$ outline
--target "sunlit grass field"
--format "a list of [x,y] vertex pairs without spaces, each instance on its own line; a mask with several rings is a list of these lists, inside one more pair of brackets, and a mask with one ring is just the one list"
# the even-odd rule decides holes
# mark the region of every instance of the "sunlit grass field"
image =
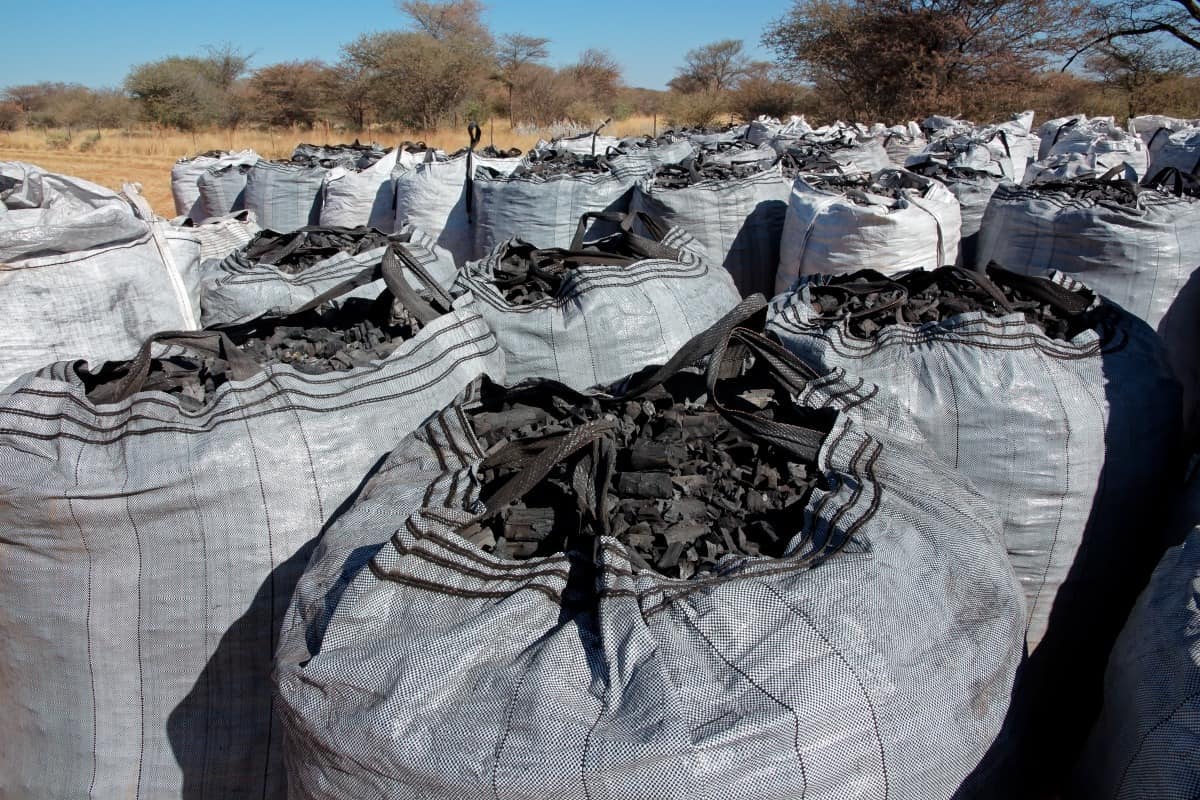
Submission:
[[[403,141],[423,141],[430,146],[453,151],[469,144],[465,125],[457,128],[445,127],[432,132],[398,131],[342,131],[323,128],[268,131],[246,129],[201,131],[193,133],[161,130],[74,130],[69,137],[63,130],[0,132],[0,159],[31,162],[51,171],[74,175],[118,190],[123,182],[139,183],[155,211],[166,217],[175,215],[170,189],[170,168],[179,159],[210,150],[237,150],[250,148],[266,159],[288,158],[298,143],[376,142],[389,147]],[[483,124],[482,145],[527,150],[541,138],[551,138],[552,130],[520,126],[514,131],[505,119]],[[656,123],[652,117],[632,117],[610,123],[602,132],[607,135],[628,136],[652,133]],[[661,132],[663,125],[661,118],[657,124]]]

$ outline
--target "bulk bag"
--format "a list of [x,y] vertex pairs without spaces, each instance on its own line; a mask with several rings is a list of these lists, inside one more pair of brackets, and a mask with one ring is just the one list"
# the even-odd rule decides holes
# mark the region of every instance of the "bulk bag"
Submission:
[[244,210],[220,218],[216,218],[197,224],[189,218],[185,219],[182,227],[196,236],[200,243],[200,264],[213,260],[220,260],[248,244],[261,229],[254,220],[250,212]]
[[268,229],[283,233],[319,223],[321,192],[328,171],[322,167],[259,160],[254,164],[247,175],[245,191],[245,207],[253,212],[260,225]]
[[636,183],[630,206],[631,213],[643,212],[668,224],[692,233],[713,263],[719,263],[728,270],[742,295],[773,292],[779,256],[779,246],[790,193],[790,181],[786,180],[779,165],[761,168],[757,163],[735,168],[689,161],[678,167],[661,167]]
[[[793,291],[773,299],[767,329],[818,370],[840,369],[887,388],[925,436],[933,452],[987,495],[1002,518],[1005,544],[1027,599],[1026,638],[1032,657],[1023,672],[999,780],[1062,779],[1099,705],[1102,662],[1160,547],[1155,514],[1173,490],[1180,431],[1180,391],[1161,341],[1146,324],[1061,273],[1038,279],[989,268],[987,276],[965,270],[947,269],[888,278],[877,273],[802,278]],[[1034,797],[1026,788],[994,796]]]
[[1153,168],[1155,172],[1172,167],[1185,174],[1200,175],[1200,127],[1192,127],[1172,133],[1157,140],[1158,150],[1153,162]]
[[248,175],[258,159],[255,155],[252,160],[239,160],[231,163],[214,165],[206,169],[196,180],[199,194],[197,221],[205,221],[210,218],[221,217],[246,208],[245,192]]
[[0,162],[0,234],[0,262],[43,256],[66,254],[131,240],[145,234],[145,225],[135,214],[129,200],[117,192],[77,177],[51,173],[35,165],[22,162]]
[[485,254],[509,238],[519,238],[542,247],[570,247],[580,215],[590,212],[626,213],[634,183],[654,167],[645,156],[616,154],[612,157],[573,156],[550,152],[540,155],[534,154],[514,171],[507,172],[479,164],[472,176],[475,252]]
[[[1060,129],[1046,156],[1075,153],[1090,155],[1094,154],[1104,159],[1119,159],[1130,166],[1139,178],[1148,176],[1148,157],[1146,147],[1140,138],[1119,128],[1109,118],[1083,121],[1067,129]],[[1020,178],[1014,178],[1018,183]]]
[[898,167],[904,167],[909,157],[922,153],[928,143],[918,124],[910,121],[907,125],[895,125],[888,128],[883,138],[882,144],[892,165]]
[[209,169],[238,164],[252,164],[260,158],[250,149],[235,152],[221,151],[211,151],[177,161],[171,170],[171,188],[176,215],[183,216],[198,222],[204,222],[210,215],[205,212],[200,193],[199,179]]
[[[0,795],[60,797],[285,797],[285,779],[269,674],[283,616],[314,539],[387,450],[484,371],[504,378],[494,338],[466,298],[381,359],[317,374],[289,363],[259,364],[236,339],[251,334],[261,347],[295,318],[256,321],[250,328],[163,335],[147,342],[133,362],[102,366],[64,361],[25,377],[0,395],[0,491],[3,495],[0,576],[5,611],[0,639],[0,695],[11,731],[0,753]],[[211,392],[214,373],[225,381]]]
[[937,181],[902,170],[886,169],[865,177],[798,177],[793,184],[780,245],[780,259],[774,292],[785,292],[799,275],[844,272],[873,267],[891,273],[919,267],[932,268],[956,262],[961,236],[961,211],[953,194]]
[[[680,403],[688,394],[649,380],[615,397],[565,392],[542,383],[503,394],[491,406],[478,391],[431,419],[395,451],[349,511],[329,532],[301,582],[279,650],[276,668],[292,797],[621,798],[950,798],[1000,730],[1019,654],[1021,605],[990,508],[921,442],[870,424],[874,389],[845,374],[818,379],[771,343],[747,331],[706,343],[725,375],[708,379],[709,399]],[[755,531],[727,538],[734,553],[702,559],[689,579],[663,560],[651,565],[638,553],[665,537],[704,554],[736,520],[704,497],[677,488],[664,503],[670,515],[701,514],[659,531],[604,510],[616,497],[607,478],[629,453],[657,458],[640,446],[658,426],[683,429],[682,460],[718,439],[755,453],[778,483],[760,475],[744,495],[753,504],[794,488],[800,498],[776,519],[779,539],[760,547]],[[520,528],[512,500],[556,508],[551,538],[538,548],[507,548],[494,530]],[[567,432],[490,440],[486,431],[499,418],[526,412]],[[743,409],[779,386],[779,410],[773,424]],[[736,377],[743,347],[768,364],[762,377]],[[486,478],[509,465],[520,469],[508,483]],[[531,397],[530,405],[503,410],[512,398]],[[617,472],[617,486],[640,473]]]
[[737,304],[740,297],[729,273],[705,258],[690,235],[642,215],[638,217],[649,238],[633,232],[633,217],[609,214],[604,221],[621,226],[619,234],[592,242],[584,242],[584,231],[598,214],[588,213],[579,220],[576,240],[569,249],[544,249],[516,238],[500,244],[487,258],[465,265],[451,289],[452,294],[471,293],[506,354],[509,379],[548,378],[579,389],[614,381],[649,364],[662,362],[691,337],[709,326]]
[[329,171],[324,185],[319,224],[323,226],[355,227],[366,226],[385,232],[392,232],[395,224],[395,185],[391,175],[396,166],[399,151],[394,150],[363,170],[355,170],[338,167]]
[[1196,793],[1195,753],[1200,745],[1200,658],[1194,638],[1199,622],[1195,593],[1200,574],[1200,494],[1194,480],[1181,501],[1172,529],[1186,531],[1184,541],[1166,552],[1134,607],[1110,655],[1105,679],[1104,706],[1076,772],[1076,796],[1110,800],[1186,800]]
[[456,265],[460,265],[483,254],[475,249],[470,178],[481,166],[502,175],[510,173],[522,162],[522,158],[489,158],[475,154],[473,150],[480,134],[477,128],[472,134],[472,149],[440,161],[431,150],[428,159],[411,168],[398,168],[393,177],[396,188],[396,230],[405,224],[411,224],[428,233],[437,245],[450,253]]
[[924,161],[909,165],[909,170],[934,179],[945,185],[959,203],[961,222],[961,243],[958,264],[970,268],[981,268],[987,265],[977,264],[976,254],[979,234],[990,198],[1002,179],[989,171],[951,165],[927,155]]
[[[267,312],[286,313],[298,308],[363,271],[380,264],[386,248],[391,246],[408,269],[418,271],[417,280],[429,290],[447,286],[454,281],[456,271],[447,254],[437,249],[429,236],[409,225],[400,233],[389,236],[367,228],[352,229],[319,226],[302,228],[289,234],[262,231],[243,248],[220,261],[205,263],[201,288],[204,326],[248,320]],[[384,289],[381,279],[357,288],[350,296],[375,298]]]
[[193,329],[198,327],[201,242],[196,234],[153,217],[148,206],[131,185],[125,187],[126,197],[96,195],[83,181],[44,174],[44,187],[57,186],[46,207],[11,210],[0,218],[0,389],[29,371],[63,359],[86,358],[95,361],[132,357],[146,336],[163,329]]

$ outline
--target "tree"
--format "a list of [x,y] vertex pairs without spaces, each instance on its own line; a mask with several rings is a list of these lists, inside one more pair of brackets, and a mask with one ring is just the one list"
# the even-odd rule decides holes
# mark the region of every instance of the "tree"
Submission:
[[745,67],[745,74],[729,94],[728,104],[731,110],[746,121],[762,115],[778,118],[797,112],[808,99],[802,87],[779,76],[774,65],[768,62],[754,62]]
[[502,36],[496,51],[497,72],[495,77],[507,90],[509,126],[515,125],[513,97],[515,88],[522,79],[528,65],[541,61],[548,57],[548,49],[549,39],[518,34],[507,34]]
[[228,90],[247,72],[252,55],[244,54],[236,47],[227,43],[219,46],[209,46],[205,48],[207,55],[203,60],[202,68],[208,80],[221,89]]
[[48,82],[40,82],[35,84],[18,85],[7,87],[4,93],[5,100],[14,104],[25,114],[44,110],[52,97],[68,89],[69,85],[64,83]]
[[1166,38],[1195,50],[1200,50],[1200,0],[1097,0],[1092,16],[1097,22],[1087,39],[1068,60],[1067,66],[1080,56],[1106,44],[1128,39],[1143,38],[1153,41]]
[[478,0],[450,0],[446,2],[429,2],[422,0],[405,0],[397,3],[399,9],[413,21],[419,31],[439,41],[457,39],[469,42],[490,50],[492,45],[492,36],[481,19],[486,6]]
[[362,130],[366,127],[369,113],[373,108],[372,76],[369,69],[348,56],[344,47],[343,56],[333,68],[330,78],[330,95],[329,100],[331,107],[336,108],[355,130]]
[[1063,52],[1077,38],[1085,8],[1081,2],[1048,0],[796,0],[789,13],[769,26],[763,38],[787,76],[812,82],[819,92],[834,100],[845,114],[900,118],[937,111],[955,114],[988,113],[997,96],[1030,83],[1041,66],[1056,52]]
[[686,54],[683,66],[678,69],[676,77],[669,82],[670,88],[686,93],[692,93],[700,91],[716,94],[731,88],[737,80],[745,74],[750,60],[743,52],[743,41],[729,39],[716,42],[691,50]]
[[601,49],[589,48],[581,53],[577,63],[563,68],[560,73],[565,80],[573,84],[576,100],[568,109],[568,116],[579,121],[591,121],[599,114],[610,113],[618,94],[621,78],[621,67],[609,53]]
[[310,127],[320,116],[333,87],[330,70],[325,64],[316,60],[286,62],[259,68],[250,78],[248,87],[255,102],[255,117],[273,125],[302,125]]
[[364,35],[343,48],[344,63],[357,72],[372,109],[381,120],[395,121],[405,126],[427,131],[435,129],[441,120],[461,112],[469,99],[481,93],[481,85],[491,70],[490,55],[456,42],[436,39],[427,33],[409,32],[385,32]]
[[1132,37],[1127,39],[1116,39],[1097,45],[1086,63],[1089,70],[1098,75],[1105,84],[1119,92],[1125,99],[1125,113],[1131,117],[1150,110],[1160,110],[1152,107],[1154,90],[1164,84],[1195,72],[1200,61],[1196,53],[1186,49],[1161,47],[1160,43],[1148,37]]
[[227,45],[221,48],[209,48],[208,56],[172,57],[134,66],[125,80],[125,88],[137,103],[146,118],[159,124],[190,130],[206,125],[235,126],[245,115],[240,76],[245,72],[249,58]]

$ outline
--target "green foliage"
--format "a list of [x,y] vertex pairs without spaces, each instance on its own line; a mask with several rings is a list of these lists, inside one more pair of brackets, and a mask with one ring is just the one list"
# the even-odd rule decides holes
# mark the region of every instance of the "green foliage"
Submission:
[[144,119],[166,126],[190,130],[209,125],[235,126],[245,117],[246,107],[239,80],[248,65],[248,58],[227,45],[222,49],[210,49],[208,56],[171,57],[135,66],[125,80],[125,89],[138,104]]

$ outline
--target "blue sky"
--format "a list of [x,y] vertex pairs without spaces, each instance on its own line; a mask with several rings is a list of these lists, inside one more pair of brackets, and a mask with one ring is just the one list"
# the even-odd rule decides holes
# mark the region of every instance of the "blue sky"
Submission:
[[[198,2],[123,0],[108,3],[74,0],[0,0],[0,21],[7,34],[0,50],[0,87],[46,80],[79,83],[94,87],[119,85],[132,65],[168,56],[200,54],[206,45],[232,44],[254,54],[252,66],[305,58],[336,61],[339,46],[364,32],[404,28],[405,20],[391,0],[356,0],[338,3],[327,0],[202,0]],[[743,39],[754,58],[770,58],[758,42],[765,24],[783,14],[790,4],[785,0],[739,0],[733,3],[702,0],[608,0],[601,2],[533,2],[529,0],[491,0],[488,4],[488,24],[497,33],[517,32],[550,38],[551,65],[569,64],[587,47],[605,48],[622,64],[627,84],[662,89],[690,48],[724,38]]]

